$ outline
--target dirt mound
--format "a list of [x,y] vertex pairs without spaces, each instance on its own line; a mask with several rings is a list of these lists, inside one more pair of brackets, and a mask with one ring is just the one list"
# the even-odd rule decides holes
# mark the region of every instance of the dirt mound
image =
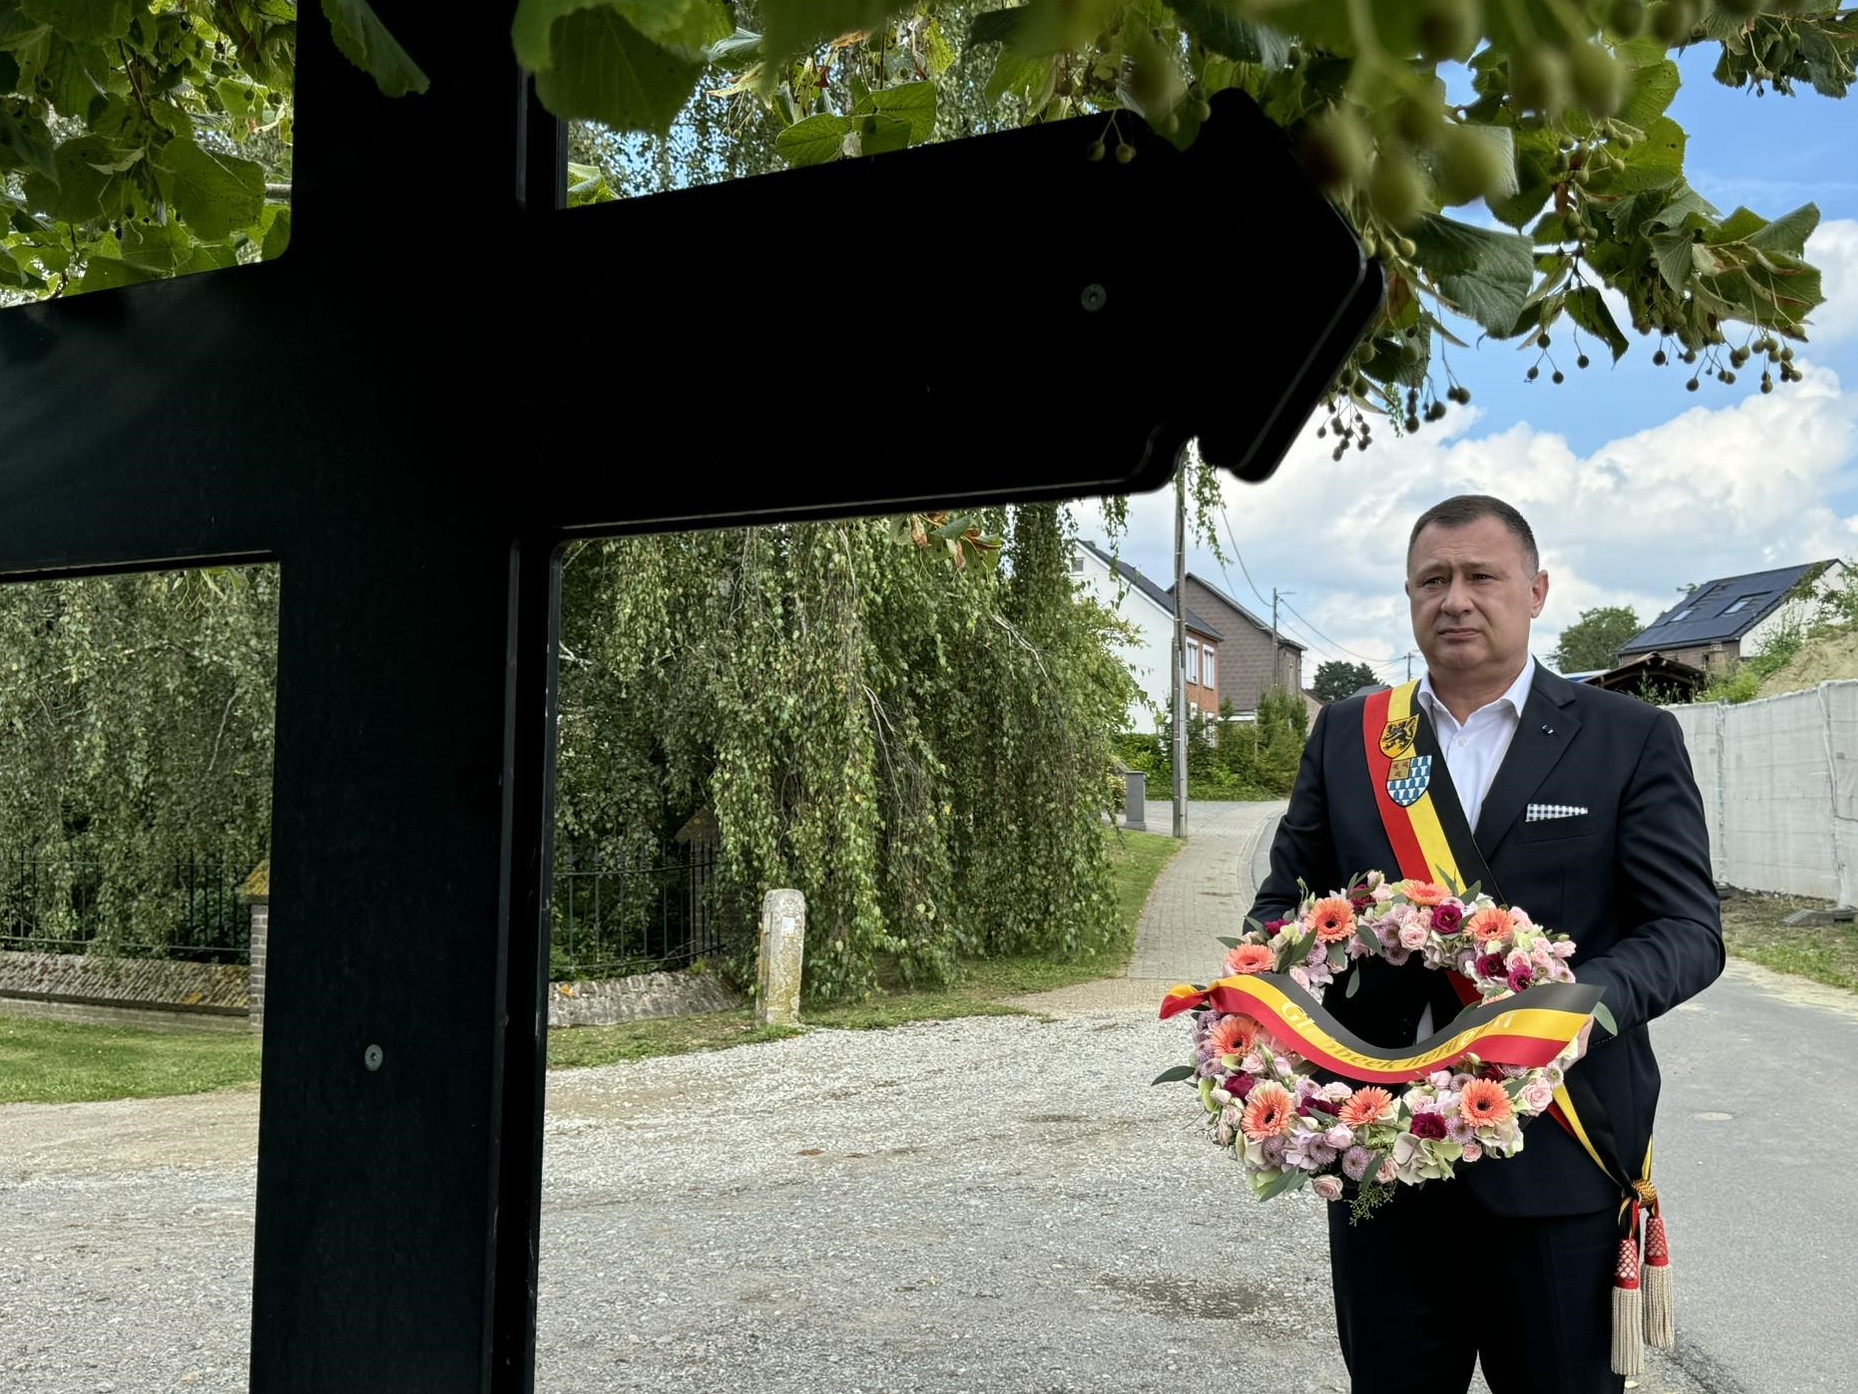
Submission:
[[1816,687],[1820,682],[1858,678],[1858,632],[1846,632],[1809,640],[1791,660],[1760,684],[1756,695],[1763,698]]

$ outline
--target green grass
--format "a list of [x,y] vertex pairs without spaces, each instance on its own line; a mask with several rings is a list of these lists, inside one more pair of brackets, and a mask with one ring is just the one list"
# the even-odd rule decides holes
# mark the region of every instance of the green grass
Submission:
[[0,1017],[0,1104],[22,1102],[61,1103],[190,1094],[258,1084],[261,1048],[255,1036],[232,1032],[168,1032]]
[[[258,1084],[260,1045],[254,1037],[230,1032],[161,1032],[0,1017],[0,1103],[88,1101],[196,1093]],[[1117,906],[1117,935],[1103,951],[1081,962],[1041,956],[966,961],[955,984],[911,991],[893,971],[879,975],[887,990],[867,1001],[807,1009],[806,1025],[842,1029],[881,1029],[917,1021],[1020,1013],[1003,1000],[1121,974],[1128,963],[1142,906],[1156,878],[1182,844],[1160,834],[1121,831],[1106,834]],[[552,1031],[547,1038],[550,1068],[576,1068],[776,1040],[798,1033],[790,1028],[755,1026],[751,1009]]]
[[1830,902],[1787,896],[1735,893],[1722,903],[1724,937],[1727,949],[1733,955],[1774,970],[1850,991],[1858,991],[1858,922],[1790,926],[1780,923],[1785,916],[1799,909],[1830,909]]

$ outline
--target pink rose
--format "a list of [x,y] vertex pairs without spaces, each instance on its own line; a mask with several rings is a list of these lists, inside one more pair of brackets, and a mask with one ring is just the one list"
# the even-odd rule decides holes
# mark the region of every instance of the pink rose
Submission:
[[1553,1101],[1553,1090],[1545,1081],[1537,1080],[1524,1086],[1521,1092],[1521,1099],[1525,1108],[1533,1114],[1538,1114],[1546,1110]]
[[1462,1160],[1466,1162],[1475,1162],[1483,1156],[1483,1147],[1475,1141],[1463,1143]]
[[1376,1180],[1383,1184],[1393,1183],[1397,1177],[1397,1169],[1392,1157],[1385,1157],[1381,1162],[1376,1172]]
[[1325,1143],[1339,1152],[1344,1151],[1354,1143],[1354,1134],[1346,1125],[1336,1124],[1328,1129],[1324,1136]]
[[1399,941],[1404,949],[1416,951],[1424,947],[1428,939],[1428,930],[1416,924],[1410,924],[1401,928],[1398,932]]
[[1341,1179],[1333,1174],[1324,1174],[1316,1177],[1312,1183],[1312,1190],[1325,1201],[1333,1202],[1341,1198],[1343,1187]]

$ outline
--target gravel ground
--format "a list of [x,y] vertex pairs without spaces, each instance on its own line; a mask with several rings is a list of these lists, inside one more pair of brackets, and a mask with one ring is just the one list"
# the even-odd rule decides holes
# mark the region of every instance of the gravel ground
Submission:
[[[1304,1195],[1259,1207],[1244,1193],[1238,1167],[1203,1138],[1187,1088],[1146,1083],[1180,1056],[1185,1027],[1123,1010],[1064,1019],[976,1018],[869,1033],[814,1031],[791,1041],[551,1075],[537,1385],[550,1392],[738,1389],[746,1394],[1001,1391],[1175,1391],[1187,1380],[1292,1394],[1347,1387],[1333,1343],[1319,1202]],[[244,1390],[248,1329],[253,1095],[0,1110],[0,1388],[60,1393]],[[1659,1374],[1643,1383],[1653,1394],[1697,1394],[1681,1376]]]

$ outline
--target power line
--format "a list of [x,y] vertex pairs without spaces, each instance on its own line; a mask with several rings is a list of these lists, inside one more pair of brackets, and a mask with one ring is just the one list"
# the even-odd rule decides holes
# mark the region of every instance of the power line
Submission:
[[1387,662],[1386,660],[1374,660],[1369,656],[1350,649],[1325,635],[1285,601],[1284,608],[1292,612],[1329,645],[1341,652],[1368,663],[1375,664]]

